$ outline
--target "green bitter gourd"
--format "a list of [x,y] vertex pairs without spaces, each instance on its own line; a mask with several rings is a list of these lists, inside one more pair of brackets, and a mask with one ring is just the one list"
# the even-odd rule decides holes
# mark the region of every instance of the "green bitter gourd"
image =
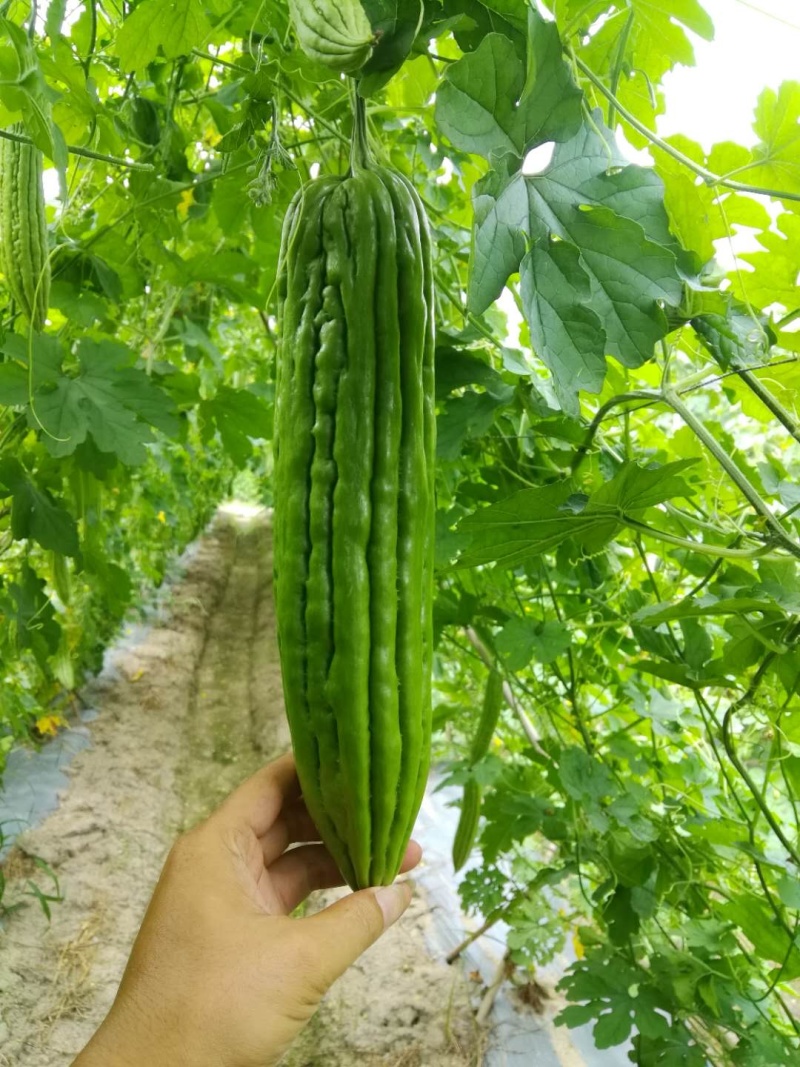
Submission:
[[285,219],[279,279],[281,333],[276,400],[275,591],[285,701],[303,796],[316,825],[349,884],[355,888],[391,882],[399,869],[425,789],[430,750],[435,421],[433,292],[430,232],[422,204],[408,179],[372,161],[367,148],[363,102],[358,101],[351,169],[345,177],[323,177],[303,187],[292,203]]
[[289,0],[290,12],[299,43],[309,57],[341,74],[353,74],[362,68],[370,57],[376,39],[366,14],[359,0]]
[[[34,145],[0,137],[0,267],[12,297],[36,330],[41,329],[45,322],[49,303],[50,273],[42,176],[42,152]],[[22,133],[21,126],[11,132]]]
[[[490,669],[486,684],[479,723],[471,743],[469,757],[470,768],[475,766],[488,752],[502,710],[504,699],[502,675],[495,669]],[[454,839],[452,853],[454,868],[457,871],[464,865],[472,849],[478,829],[482,800],[482,791],[475,777],[470,777],[464,786],[460,818]]]

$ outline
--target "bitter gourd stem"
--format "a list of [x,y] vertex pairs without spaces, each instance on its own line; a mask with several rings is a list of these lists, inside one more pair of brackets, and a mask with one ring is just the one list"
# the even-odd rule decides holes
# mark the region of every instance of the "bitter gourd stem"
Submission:
[[350,169],[351,175],[355,175],[361,170],[368,169],[373,162],[369,147],[366,114],[366,101],[358,95],[354,87],[352,91],[353,105],[353,134],[351,144],[351,165]]

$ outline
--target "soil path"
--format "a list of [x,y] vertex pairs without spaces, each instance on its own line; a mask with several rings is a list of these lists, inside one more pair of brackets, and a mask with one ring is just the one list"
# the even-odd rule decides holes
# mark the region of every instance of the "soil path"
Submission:
[[[183,575],[164,597],[154,626],[123,641],[109,653],[104,672],[87,687],[84,696],[100,713],[91,728],[91,744],[71,765],[71,784],[58,809],[41,826],[23,836],[8,861],[9,897],[20,894],[33,870],[32,855],[43,857],[56,872],[65,901],[54,906],[49,926],[34,904],[12,914],[0,932],[0,1064],[18,1067],[65,1067],[87,1040],[111,1003],[127,954],[165,856],[176,833],[200,819],[241,780],[289,746],[283,710],[271,593],[271,533],[267,514],[222,511],[194,551]],[[333,989],[310,1027],[285,1061],[287,1067],[471,1067],[481,1062],[481,1039],[474,1026],[467,981],[458,970],[430,957],[424,936],[430,920],[425,901],[418,896],[408,914]],[[313,900],[311,907],[322,907],[335,893]]]

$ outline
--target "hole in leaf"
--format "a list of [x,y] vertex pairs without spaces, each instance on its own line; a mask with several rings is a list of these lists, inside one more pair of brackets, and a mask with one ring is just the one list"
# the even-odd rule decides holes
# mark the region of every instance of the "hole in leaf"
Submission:
[[522,173],[527,176],[531,176],[542,173],[551,163],[553,152],[556,144],[552,141],[543,143],[530,151],[526,156],[523,163]]

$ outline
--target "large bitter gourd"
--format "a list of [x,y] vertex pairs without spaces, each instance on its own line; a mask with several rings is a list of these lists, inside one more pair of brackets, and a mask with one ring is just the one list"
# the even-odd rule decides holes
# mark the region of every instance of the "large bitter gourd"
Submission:
[[346,176],[318,178],[298,192],[285,219],[280,272],[281,330],[276,406],[275,589],[285,701],[303,796],[322,836],[352,888],[388,883],[397,875],[422,798],[429,766],[435,430],[434,401],[434,316],[430,234],[422,202],[406,178],[373,162],[367,151],[363,107],[359,102],[351,170]]
[[[42,153],[35,145],[0,137],[0,268],[12,297],[36,330],[41,329],[45,322],[49,303],[50,277],[45,210],[42,179]],[[15,127],[13,132],[21,133],[21,127]]]

